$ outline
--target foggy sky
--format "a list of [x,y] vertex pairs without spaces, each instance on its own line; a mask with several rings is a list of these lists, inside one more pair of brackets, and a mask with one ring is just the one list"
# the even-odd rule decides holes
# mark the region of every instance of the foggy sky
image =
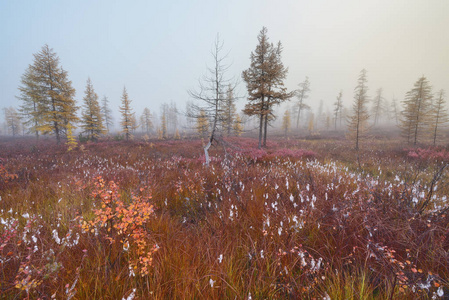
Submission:
[[[173,101],[183,110],[189,97],[186,90],[198,87],[197,81],[206,71],[206,65],[212,65],[210,52],[218,32],[232,65],[228,72],[229,77],[241,78],[241,72],[248,67],[250,54],[257,46],[257,35],[263,26],[267,27],[269,40],[274,43],[281,41],[284,47],[283,62],[290,69],[285,85],[291,91],[308,76],[311,83],[311,94],[307,103],[316,108],[321,99],[330,108],[341,89],[346,107],[352,103],[354,90],[360,70],[367,69],[369,96],[374,96],[375,90],[382,87],[388,101],[394,96],[400,101],[420,76],[425,75],[434,88],[434,93],[443,88],[449,93],[449,0],[384,0],[370,1],[350,0],[332,1],[316,0],[268,1],[262,0],[240,1],[106,1],[20,1],[0,1],[0,108],[20,105],[17,99],[21,76],[43,45],[47,44],[56,52],[76,91],[77,104],[81,107],[87,78],[90,77],[100,100],[105,94],[109,99],[117,121],[121,94],[125,84],[138,117],[145,106],[159,114],[161,103]],[[239,92],[244,97],[246,89],[244,82],[240,79]],[[245,100],[240,100],[238,107],[243,107]]]

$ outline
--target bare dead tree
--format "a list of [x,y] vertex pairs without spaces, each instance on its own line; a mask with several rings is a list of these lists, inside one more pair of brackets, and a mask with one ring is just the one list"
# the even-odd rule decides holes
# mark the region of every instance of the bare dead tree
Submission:
[[227,54],[223,55],[223,43],[219,38],[218,34],[211,52],[213,60],[213,66],[207,68],[207,74],[202,77],[198,82],[198,90],[188,90],[188,95],[197,101],[191,104],[187,117],[190,118],[197,119],[201,117],[201,110],[205,113],[209,121],[210,126],[209,127],[210,131],[207,143],[204,147],[204,151],[206,160],[206,165],[209,165],[210,160],[208,151],[214,141],[218,142],[217,136],[220,129],[221,119],[223,115],[223,108],[225,107],[226,93],[229,89],[234,90],[237,84],[231,79],[227,79],[225,75],[231,65],[224,63],[228,56]]

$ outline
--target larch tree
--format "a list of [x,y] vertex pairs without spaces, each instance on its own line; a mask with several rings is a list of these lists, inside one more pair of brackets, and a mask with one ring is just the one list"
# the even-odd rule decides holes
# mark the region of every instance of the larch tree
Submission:
[[291,117],[290,110],[291,109],[287,108],[284,113],[282,121],[282,129],[284,130],[284,134],[286,138],[287,136],[291,126]]
[[222,104],[223,106],[221,110],[222,111],[222,115],[221,117],[223,130],[228,136],[231,134],[233,125],[235,121],[236,108],[235,105],[236,98],[234,95],[234,87],[230,85],[228,85],[228,87],[226,91],[226,95]]
[[168,106],[165,102],[161,107],[161,139],[165,139],[168,137],[167,134],[167,120],[168,110]]
[[67,151],[70,151],[76,148],[77,144],[77,143],[72,131],[72,125],[69,123],[67,126],[67,141],[66,143],[68,147]]
[[379,121],[384,110],[384,105],[385,99],[383,96],[383,90],[384,89],[380,88],[376,90],[376,95],[373,100],[372,113],[373,119],[373,125],[376,126],[378,125]]
[[[73,124],[79,121],[76,113],[78,108],[74,99],[75,91],[66,71],[59,65],[59,59],[55,52],[46,45],[44,45],[39,53],[34,54],[34,61],[25,74],[25,81],[19,89],[22,95],[21,100],[25,98],[34,99],[37,103],[37,110],[39,117],[38,121],[31,116],[28,120],[37,125],[37,130],[44,134],[50,133],[55,135],[57,141],[59,144],[66,131],[68,124]],[[35,105],[30,101],[28,107]],[[30,84],[26,83],[27,80],[32,80]]]
[[86,84],[85,95],[83,99],[84,102],[82,114],[82,127],[87,135],[88,140],[97,140],[101,135],[105,133],[103,118],[101,111],[100,105],[98,101],[98,96],[95,91],[92,84],[92,83],[89,77]]
[[414,86],[410,91],[406,93],[405,99],[402,101],[403,107],[401,122],[401,128],[402,134],[407,141],[407,143],[413,143],[415,146],[422,137],[428,132],[429,119],[431,111],[431,105],[433,96],[432,93],[432,87],[424,75],[415,82]]
[[395,117],[392,115],[392,111],[390,110],[391,104],[386,98],[384,101],[382,112],[382,117],[379,119],[384,119],[387,124],[389,122]]
[[296,92],[297,100],[296,107],[295,105],[296,115],[296,127],[298,130],[301,114],[301,112],[305,110],[306,109],[310,109],[310,106],[305,103],[305,100],[309,97],[310,87],[310,83],[308,77],[306,76],[305,80],[302,82],[298,84],[299,88]]
[[135,127],[134,121],[135,122],[134,112],[132,111],[131,104],[131,100],[130,100],[127,92],[126,87],[124,87],[121,100],[122,106],[118,107],[121,114],[121,123],[122,131],[125,135],[125,139],[128,140],[132,138],[132,133]]
[[399,125],[399,111],[397,103],[397,99],[393,97],[390,107],[390,111],[394,119],[396,125]]
[[101,102],[101,111],[106,129],[107,133],[109,134],[113,124],[113,120],[112,111],[109,106],[109,101],[107,97],[105,96],[104,96]]
[[339,118],[340,120],[340,127],[341,125],[341,118],[343,109],[342,94],[344,92],[340,91],[338,97],[337,95],[336,101],[334,104],[334,129],[337,130],[337,125]]
[[141,118],[141,124],[142,130],[148,134],[149,134],[151,130],[153,127],[151,112],[150,112],[149,108],[145,107],[143,111],[140,120]]
[[449,120],[449,117],[446,106],[445,94],[444,90],[440,90],[437,98],[433,104],[432,110],[431,114],[432,122],[431,126],[433,127],[432,133],[433,137],[433,146],[436,146],[437,137],[441,136],[440,132],[447,124]]
[[205,110],[201,110],[197,119],[196,117],[196,129],[201,138],[206,138],[208,133],[209,127],[209,123],[207,114],[206,114]]
[[235,119],[233,125],[233,129],[234,135],[239,136],[243,133],[243,123],[242,119],[239,114],[236,113],[234,119]]
[[194,105],[195,107],[195,105],[192,100],[188,100],[186,101],[185,116],[186,116],[187,128],[192,129],[194,129],[196,126],[196,121],[194,117],[196,115]]
[[294,94],[291,92],[287,92],[283,82],[288,72],[288,68],[285,68],[281,60],[282,46],[280,41],[276,47],[268,41],[267,30],[264,26],[258,36],[259,43],[256,47],[255,51],[251,53],[250,57],[251,61],[250,67],[241,74],[247,86],[248,96],[248,102],[245,106],[244,113],[250,116],[256,115],[259,119],[259,142],[258,147],[260,150],[262,146],[266,147],[266,142],[268,126],[269,121],[274,119],[273,110],[273,106],[291,98]]
[[268,112],[265,116],[264,125],[264,129],[263,146],[266,147],[267,134],[269,122],[276,119],[276,117],[273,113],[273,106],[281,103],[289,99],[294,96],[294,92],[287,92],[287,90],[284,86],[284,81],[288,72],[288,68],[285,68],[281,60],[282,48],[281,42],[278,42],[277,47],[273,48],[274,51],[270,57],[269,65],[271,65],[269,76],[270,85],[269,90],[271,94],[267,99],[266,103],[267,111]]
[[354,140],[355,144],[355,150],[359,150],[359,146],[360,140],[364,135],[368,129],[368,125],[367,122],[370,116],[368,111],[368,107],[369,99],[367,93],[368,89],[367,84],[367,80],[366,71],[364,68],[360,73],[358,80],[358,84],[355,89],[354,100],[352,110],[352,115],[350,115],[348,119],[348,123],[349,137]]
[[168,130],[171,134],[173,133],[174,134],[178,128],[178,115],[179,113],[175,102],[172,101],[168,107],[167,113],[168,125]]
[[19,109],[20,114],[23,121],[29,132],[30,133],[35,135],[37,140],[43,124],[43,112],[45,109],[43,101],[41,101],[41,95],[38,84],[36,76],[31,65],[30,65],[22,76],[21,79],[21,86],[19,86],[20,96],[16,97],[23,102],[22,103]]
[[181,137],[180,133],[178,129],[177,128],[174,134],[174,139],[177,140],[181,139]]
[[199,82],[199,88],[196,90],[189,90],[188,93],[196,102],[192,104],[191,111],[193,115],[187,116],[195,119],[204,118],[203,113],[207,117],[210,128],[208,141],[204,147],[204,151],[206,159],[206,165],[208,165],[210,160],[208,151],[214,141],[219,142],[217,138],[222,123],[223,109],[225,102],[226,87],[230,85],[233,90],[235,85],[236,84],[232,84],[232,80],[226,77],[226,72],[230,67],[225,63],[227,56],[223,54],[223,43],[219,39],[218,34],[211,52],[213,60],[213,64],[212,67],[208,67],[208,72]]
[[6,125],[8,129],[8,130],[13,136],[13,137],[17,136],[20,132],[22,124],[20,119],[20,115],[14,107],[8,107],[4,109],[4,110]]

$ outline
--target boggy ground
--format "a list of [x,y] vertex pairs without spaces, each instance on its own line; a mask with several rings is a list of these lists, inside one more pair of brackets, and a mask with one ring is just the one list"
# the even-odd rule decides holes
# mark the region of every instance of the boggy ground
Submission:
[[212,161],[208,168],[204,164],[200,140],[158,141],[103,141],[83,144],[71,151],[50,141],[17,140],[0,142],[0,293],[3,299],[278,299],[392,299],[444,298],[449,296],[449,225],[447,173],[449,154],[446,150],[423,147],[414,149],[380,138],[364,142],[359,153],[353,151],[345,139],[300,140],[279,138],[269,142],[267,150],[255,150],[258,141],[250,138],[231,138],[211,149]]

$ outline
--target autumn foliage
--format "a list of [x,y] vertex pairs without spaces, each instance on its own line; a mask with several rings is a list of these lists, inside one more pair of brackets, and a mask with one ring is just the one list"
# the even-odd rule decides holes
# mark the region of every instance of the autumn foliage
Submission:
[[95,219],[88,221],[83,221],[82,227],[85,232],[90,232],[105,238],[111,244],[117,243],[128,253],[129,259],[129,268],[132,274],[138,273],[143,276],[148,275],[150,267],[152,263],[152,255],[157,249],[157,245],[149,245],[151,238],[145,226],[149,221],[153,213],[153,205],[148,201],[152,198],[148,196],[145,198],[133,195],[129,204],[125,204],[121,198],[117,185],[112,181],[106,184],[103,178],[99,177],[95,179],[95,187],[92,195],[99,202],[100,208],[94,209]]
[[0,191],[0,293],[4,298],[109,299],[387,299],[443,299],[448,293],[449,264],[447,258],[449,247],[448,174],[446,168],[449,156],[445,148],[407,149],[393,142],[367,141],[359,151],[360,163],[354,161],[355,151],[344,140],[318,141],[276,139],[267,143],[268,148],[256,153],[249,151],[258,145],[257,139],[232,137],[224,140],[225,149],[212,147],[210,167],[205,167],[200,140],[176,140],[85,143],[68,153],[65,146],[46,141],[36,144],[0,142],[0,151],[4,156],[2,165],[7,174],[18,174],[2,183]]

